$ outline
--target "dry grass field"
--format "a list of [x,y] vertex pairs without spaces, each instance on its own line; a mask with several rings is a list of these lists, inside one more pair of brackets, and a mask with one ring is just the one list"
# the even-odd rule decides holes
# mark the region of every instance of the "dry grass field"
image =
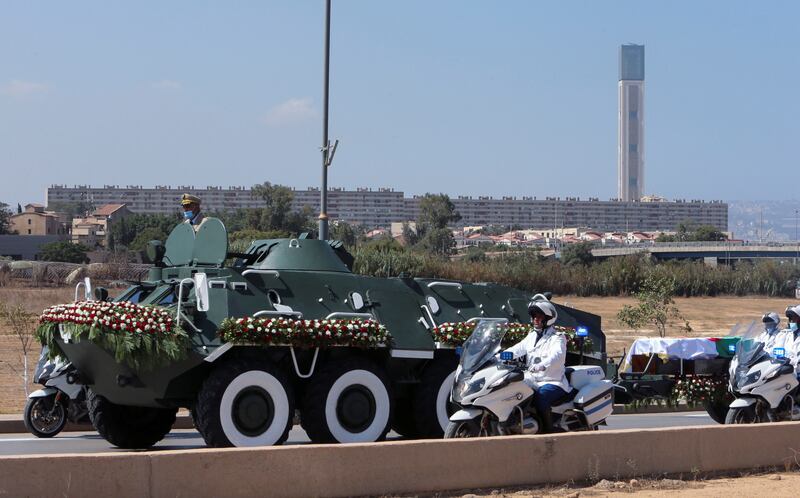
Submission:
[[[689,336],[710,336],[725,335],[737,324],[747,325],[754,320],[758,321],[765,311],[776,311],[781,313],[791,301],[785,298],[741,297],[677,298],[676,304],[693,329]],[[623,305],[635,303],[631,297],[590,297],[563,296],[556,299],[557,302],[600,315],[607,338],[607,348],[610,356],[620,356],[636,337],[656,335],[654,330],[631,330],[618,322],[616,315]],[[0,413],[21,412],[24,405],[25,397],[20,374],[22,366],[19,341],[5,323],[0,323]],[[2,287],[0,291],[0,303],[10,306],[22,305],[29,312],[36,314],[50,305],[72,301],[74,290],[68,287],[48,288]],[[38,345],[33,345],[33,351],[28,362],[33,364],[38,356]],[[676,337],[688,335],[676,329],[668,331],[668,335]]]

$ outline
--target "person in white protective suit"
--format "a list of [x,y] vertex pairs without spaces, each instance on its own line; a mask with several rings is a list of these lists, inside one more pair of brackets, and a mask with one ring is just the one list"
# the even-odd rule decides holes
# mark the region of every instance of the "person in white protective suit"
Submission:
[[544,432],[553,432],[551,408],[554,402],[566,395],[570,388],[565,375],[565,366],[567,347],[567,340],[563,333],[557,332],[554,327],[557,317],[557,312],[554,305],[545,299],[531,301],[528,306],[528,310],[531,316],[534,330],[521,341],[505,351],[512,353],[515,359],[525,357],[527,368],[524,381],[535,390],[534,403],[540,416]]

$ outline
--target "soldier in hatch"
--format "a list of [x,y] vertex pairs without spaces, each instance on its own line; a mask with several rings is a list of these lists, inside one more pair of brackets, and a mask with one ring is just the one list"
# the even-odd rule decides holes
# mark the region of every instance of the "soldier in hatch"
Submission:
[[198,230],[201,225],[206,219],[204,215],[200,212],[201,201],[199,197],[186,193],[181,196],[181,205],[183,210],[183,214],[185,219],[184,223],[191,224],[195,232]]

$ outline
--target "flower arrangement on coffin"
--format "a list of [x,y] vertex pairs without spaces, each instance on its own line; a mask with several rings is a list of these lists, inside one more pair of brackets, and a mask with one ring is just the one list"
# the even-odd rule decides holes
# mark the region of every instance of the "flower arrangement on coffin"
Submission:
[[278,317],[245,317],[243,318],[228,318],[223,321],[217,333],[223,341],[238,344],[265,345],[287,345],[303,347],[346,346],[361,347],[371,347],[390,343],[391,335],[385,326],[374,320],[347,319],[307,320]]
[[671,392],[671,402],[676,405],[678,401],[683,400],[690,406],[721,402],[729,398],[728,376],[692,376],[680,378],[676,381]]
[[[447,322],[435,327],[431,331],[435,341],[444,344],[451,346],[458,346],[462,345],[474,330],[477,322]],[[500,325],[509,328],[502,340],[503,346],[508,346],[517,343],[526,337],[529,333],[533,331],[533,325],[524,323],[509,323]],[[571,328],[560,326],[555,326],[556,331],[564,334],[567,339],[567,350],[573,352],[580,352],[580,342],[575,330]],[[592,351],[592,341],[588,337],[584,339],[584,351]]]
[[162,308],[140,305],[128,302],[83,301],[70,304],[58,305],[45,309],[39,319],[39,324],[36,331],[36,337],[43,345],[48,347],[51,359],[62,354],[55,340],[59,334],[68,335],[72,341],[89,340],[113,354],[117,362],[124,362],[135,369],[149,368],[184,358],[187,354],[188,336],[178,325],[168,311]]

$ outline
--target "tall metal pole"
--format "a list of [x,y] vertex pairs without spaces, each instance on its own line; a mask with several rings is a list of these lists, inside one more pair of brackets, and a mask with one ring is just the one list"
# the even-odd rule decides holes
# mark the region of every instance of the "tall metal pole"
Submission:
[[324,76],[323,99],[323,135],[321,151],[322,151],[322,171],[321,194],[321,204],[319,218],[319,240],[328,240],[327,189],[327,169],[330,163],[329,158],[328,119],[329,77],[330,35],[331,0],[326,0],[325,25],[324,50]]

